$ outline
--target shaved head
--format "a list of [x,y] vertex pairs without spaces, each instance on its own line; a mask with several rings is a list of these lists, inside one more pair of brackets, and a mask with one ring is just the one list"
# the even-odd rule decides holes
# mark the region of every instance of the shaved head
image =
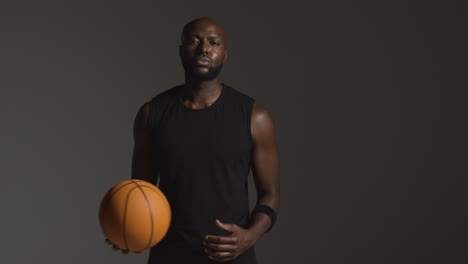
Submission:
[[183,27],[181,39],[181,43],[179,47],[179,54],[187,77],[199,80],[213,80],[217,78],[227,58],[226,39],[224,29],[220,24],[211,18],[203,17],[192,20]]
[[201,17],[193,20],[184,25],[181,36],[181,42],[184,43],[184,42],[194,28],[201,25],[215,27],[218,33],[224,40],[224,42],[226,38],[224,28],[222,25],[215,20],[207,17]]

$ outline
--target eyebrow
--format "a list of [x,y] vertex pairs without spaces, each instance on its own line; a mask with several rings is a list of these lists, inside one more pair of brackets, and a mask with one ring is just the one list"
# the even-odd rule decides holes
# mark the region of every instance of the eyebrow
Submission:
[[[213,39],[217,38],[221,39],[222,38],[221,36],[216,34],[217,35],[208,35],[207,38],[209,39]],[[189,37],[203,38],[199,35],[197,34],[190,34]]]

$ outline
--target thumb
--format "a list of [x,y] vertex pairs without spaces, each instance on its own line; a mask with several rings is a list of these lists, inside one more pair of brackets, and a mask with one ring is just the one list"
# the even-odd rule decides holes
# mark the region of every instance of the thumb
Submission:
[[227,224],[223,223],[218,219],[216,219],[216,224],[221,228],[225,230],[230,232],[234,232],[235,230],[235,228],[233,224]]

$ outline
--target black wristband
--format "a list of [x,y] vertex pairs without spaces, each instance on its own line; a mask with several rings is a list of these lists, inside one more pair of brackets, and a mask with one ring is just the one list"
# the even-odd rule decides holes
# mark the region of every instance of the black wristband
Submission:
[[268,215],[271,221],[271,224],[269,228],[266,232],[269,232],[272,228],[274,225],[276,221],[276,213],[270,206],[264,205],[257,205],[253,210],[251,213],[250,218],[253,219],[256,213],[260,212]]

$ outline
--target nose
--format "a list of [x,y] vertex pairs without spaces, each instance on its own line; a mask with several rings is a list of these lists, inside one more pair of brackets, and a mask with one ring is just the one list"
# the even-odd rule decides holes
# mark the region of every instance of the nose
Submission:
[[207,54],[209,50],[209,46],[207,41],[201,41],[199,47],[201,53],[203,54]]

